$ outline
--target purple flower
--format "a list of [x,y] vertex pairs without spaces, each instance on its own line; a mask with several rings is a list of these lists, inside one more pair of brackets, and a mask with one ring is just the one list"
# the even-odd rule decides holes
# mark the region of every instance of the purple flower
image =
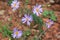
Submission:
[[33,11],[33,13],[37,15],[38,17],[43,11],[41,7],[43,6],[39,5],[35,5],[37,6],[34,6]]
[[14,28],[12,36],[14,38],[20,38],[22,35],[22,31],[17,29],[18,28]]
[[19,8],[19,4],[21,3],[16,0],[14,0],[13,2],[12,0],[11,6],[13,11],[14,11]]
[[49,29],[51,27],[54,22],[52,20],[48,20],[46,23],[46,25]]
[[27,23],[27,25],[30,25],[30,22],[34,21],[33,20],[32,16],[30,15],[25,14],[23,18],[22,19],[22,23]]

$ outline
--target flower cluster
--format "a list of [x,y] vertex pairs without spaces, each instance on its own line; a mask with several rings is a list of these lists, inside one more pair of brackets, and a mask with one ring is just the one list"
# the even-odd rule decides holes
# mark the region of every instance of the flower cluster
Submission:
[[[26,14],[25,13],[21,20],[23,24],[28,24],[26,25],[30,26],[31,22],[34,21],[32,15]],[[33,7],[32,11],[35,15],[36,14],[37,17],[39,17],[42,13],[43,12],[42,5],[37,5]],[[14,38],[20,38],[22,36],[23,32],[22,31],[17,29],[18,28],[14,28],[12,36]],[[16,0],[14,0],[13,2],[12,0],[11,7],[13,11],[14,11],[19,8],[19,6],[20,2]],[[46,23],[46,25],[49,29],[51,26],[54,22],[52,20],[48,20]],[[39,21],[40,23],[40,20]]]

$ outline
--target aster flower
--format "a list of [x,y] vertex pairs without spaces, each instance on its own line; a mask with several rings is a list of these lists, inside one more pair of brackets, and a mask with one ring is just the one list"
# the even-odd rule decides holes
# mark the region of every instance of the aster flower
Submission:
[[34,6],[33,11],[33,13],[37,15],[38,17],[43,11],[41,7],[43,6],[39,5],[35,5],[37,6]]
[[12,36],[14,38],[20,38],[22,35],[22,31],[17,29],[18,28],[14,28]]
[[51,27],[54,22],[52,20],[48,20],[46,23],[46,25],[49,29]]
[[14,0],[13,2],[12,0],[11,7],[13,11],[19,8],[19,3],[21,3],[16,0]]
[[31,15],[28,15],[26,13],[22,19],[22,23],[27,23],[27,25],[30,25],[30,22],[34,21],[33,20]]

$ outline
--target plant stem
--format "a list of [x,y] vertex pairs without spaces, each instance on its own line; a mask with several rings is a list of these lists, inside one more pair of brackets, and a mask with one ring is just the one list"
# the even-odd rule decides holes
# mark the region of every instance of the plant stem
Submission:
[[41,33],[40,32],[39,39],[41,39],[41,36],[49,29],[47,28],[46,30]]

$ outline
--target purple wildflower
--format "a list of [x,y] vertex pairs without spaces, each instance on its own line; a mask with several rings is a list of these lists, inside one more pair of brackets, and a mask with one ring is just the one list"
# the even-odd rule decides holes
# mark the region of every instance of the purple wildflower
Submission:
[[16,0],[14,0],[13,2],[12,0],[11,6],[13,11],[14,11],[19,8],[19,4],[21,3]]
[[17,29],[18,28],[14,28],[12,36],[14,38],[20,38],[22,35],[22,31]]
[[35,5],[37,6],[34,6],[33,11],[33,13],[37,15],[38,17],[43,11],[41,7],[43,6],[39,5]]
[[49,29],[51,27],[54,22],[52,20],[48,20],[46,23],[46,25]]
[[27,23],[27,25],[30,25],[30,22],[34,21],[33,20],[32,16],[30,15],[25,14],[23,18],[22,19],[22,23]]

